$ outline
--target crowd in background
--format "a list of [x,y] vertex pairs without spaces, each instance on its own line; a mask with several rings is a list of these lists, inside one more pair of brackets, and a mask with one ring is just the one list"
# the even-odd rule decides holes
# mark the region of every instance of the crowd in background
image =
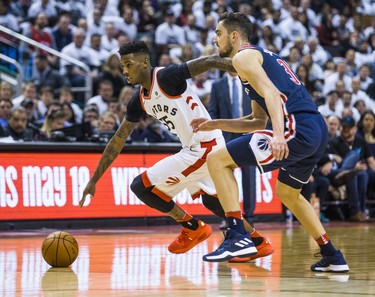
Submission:
[[[71,126],[80,126],[86,122],[94,133],[115,131],[126,114],[127,104],[137,88],[128,84],[121,72],[118,50],[123,44],[137,40],[145,40],[151,52],[153,66],[166,66],[172,63],[182,63],[200,56],[215,53],[214,39],[216,26],[219,16],[226,11],[238,11],[245,14],[256,25],[250,42],[278,54],[285,59],[309,92],[319,110],[327,120],[331,139],[324,157],[305,190],[309,197],[313,192],[323,200],[333,197],[340,199],[344,185],[351,209],[350,220],[361,221],[368,219],[365,201],[369,196],[373,197],[375,180],[373,159],[375,149],[375,2],[370,0],[296,0],[252,1],[236,0],[66,0],[0,0],[0,24],[82,62],[89,66],[93,93],[92,98],[86,98],[84,92],[72,92],[74,88],[84,86],[86,73],[78,67],[23,42],[15,41],[10,35],[0,34],[2,41],[16,42],[23,55],[19,59],[32,61],[33,69],[30,79],[24,82],[21,95],[14,97],[14,87],[5,81],[0,82],[0,136],[29,141],[59,139],[54,131]],[[128,141],[169,142],[179,142],[160,123],[149,117],[144,117]],[[212,70],[191,79],[191,84],[209,110],[212,83],[223,77],[224,73]],[[346,163],[353,150],[357,155]],[[2,49],[8,45],[4,42]]]

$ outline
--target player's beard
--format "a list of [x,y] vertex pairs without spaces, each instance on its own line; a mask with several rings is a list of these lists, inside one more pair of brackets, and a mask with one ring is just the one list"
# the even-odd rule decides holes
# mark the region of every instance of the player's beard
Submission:
[[233,50],[233,48],[230,42],[229,38],[228,36],[226,44],[223,48],[219,48],[219,55],[221,58],[230,57]]

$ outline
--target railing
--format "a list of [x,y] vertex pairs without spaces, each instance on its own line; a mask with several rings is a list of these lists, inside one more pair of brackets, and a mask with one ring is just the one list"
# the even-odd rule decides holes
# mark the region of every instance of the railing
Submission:
[[4,72],[0,71],[0,80],[2,80],[6,81],[12,85],[17,86],[16,90],[14,95],[17,96],[20,94],[21,90],[18,86],[22,86],[22,83],[23,79],[21,65],[14,59],[7,57],[7,56],[0,53],[0,60],[2,60],[12,65],[16,68],[17,72],[18,73],[14,75],[12,74],[7,74]]
[[64,54],[60,52],[33,40],[25,36],[0,25],[0,31],[8,35],[13,38],[15,38],[26,43],[44,51],[59,58],[67,61],[83,69],[86,74],[85,77],[85,87],[76,87],[72,88],[72,92],[85,92],[85,98],[90,98],[92,95],[92,79],[90,73],[90,68],[85,64],[78,60]]

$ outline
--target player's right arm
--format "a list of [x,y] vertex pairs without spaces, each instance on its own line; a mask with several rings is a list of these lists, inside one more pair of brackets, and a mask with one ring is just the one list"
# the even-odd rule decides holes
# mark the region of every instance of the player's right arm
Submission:
[[131,122],[124,119],[122,123],[114,135],[108,143],[101,157],[96,169],[94,173],[90,179],[83,192],[82,197],[79,203],[80,207],[82,207],[86,199],[86,196],[89,195],[93,197],[96,191],[96,184],[105,172],[110,166],[117,157],[122,150],[128,138],[137,125],[137,122]]

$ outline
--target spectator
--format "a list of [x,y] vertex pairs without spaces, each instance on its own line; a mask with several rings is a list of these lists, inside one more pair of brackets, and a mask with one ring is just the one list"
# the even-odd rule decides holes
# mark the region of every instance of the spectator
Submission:
[[283,42],[282,38],[278,35],[274,34],[271,27],[266,25],[267,26],[262,27],[262,34],[260,39],[258,43],[258,46],[265,48],[269,50],[270,50],[270,46],[271,46],[276,49],[275,53],[279,53],[282,48],[283,44]]
[[372,155],[375,156],[375,115],[373,110],[367,110],[362,114],[357,126],[358,127],[357,134],[359,136],[363,138],[369,145],[372,152]]
[[54,100],[54,93],[52,88],[47,86],[42,88],[40,94],[40,100],[37,101],[37,107],[39,118],[39,119],[43,119],[45,118],[49,107],[52,103]]
[[69,13],[70,13],[72,20],[72,24],[76,25],[77,26],[81,18],[85,18],[86,20],[86,13],[85,6],[83,2],[83,1],[70,0],[66,0],[62,2],[64,3],[60,3],[60,11],[65,11]]
[[308,47],[304,49],[303,54],[310,53],[312,60],[320,66],[323,67],[330,57],[330,55],[319,43],[318,37],[312,36],[310,38],[309,36],[307,43]]
[[145,0],[143,1],[142,2],[141,7],[139,10],[139,15],[138,32],[142,34],[140,35],[147,34],[153,34],[156,26],[157,26],[157,20],[155,17],[155,10],[150,0]]
[[11,100],[12,100],[13,96],[13,90],[12,85],[5,81],[1,81],[0,84],[0,99]]
[[191,44],[186,44],[178,48],[175,48],[170,50],[170,54],[172,61],[173,64],[181,64],[195,58],[193,48]]
[[365,100],[360,99],[356,101],[353,105],[359,112],[362,115],[367,109],[367,107],[364,101]]
[[46,17],[54,24],[56,21],[58,13],[56,2],[52,0],[35,0],[31,5],[28,10],[28,14],[27,15],[29,19],[33,19],[33,18],[37,17],[38,14],[42,12],[45,13]]
[[91,125],[92,130],[94,130],[97,128],[99,119],[99,114],[98,109],[96,105],[89,105],[88,107],[87,105],[83,111],[83,123],[85,123],[89,122]]
[[317,91],[322,91],[324,78],[323,75],[323,71],[321,67],[316,63],[314,62],[310,53],[307,53],[302,56],[301,60],[301,64],[306,65],[308,68],[309,79],[314,82]]
[[162,54],[169,54],[169,50],[172,48],[181,46],[186,43],[183,29],[179,26],[175,24],[175,19],[174,14],[172,10],[167,10],[165,16],[165,21],[156,28],[155,35],[155,40],[156,50],[159,57]]
[[27,112],[24,107],[20,106],[16,106],[11,109],[11,114],[7,125],[2,129],[2,133],[1,137],[6,137],[11,136],[15,140],[31,141],[34,137],[34,130],[27,128],[28,120],[28,116]]
[[354,107],[353,108],[352,100],[352,96],[351,92],[345,90],[342,95],[341,101],[342,103],[342,110],[347,109],[351,110],[352,114],[352,116],[357,124],[358,120],[359,121],[361,115],[360,114],[358,110]]
[[38,99],[37,96],[37,92],[35,84],[28,82],[23,86],[21,95],[20,95],[12,100],[14,106],[18,106],[22,105],[26,110],[28,114],[29,118],[31,122],[40,118],[40,115],[38,114],[37,107],[37,103]]
[[119,47],[119,43],[115,36],[116,36],[116,30],[114,24],[111,22],[109,22],[105,24],[105,34],[101,36],[101,45],[103,49],[109,52],[110,52]]
[[96,131],[99,132],[109,131],[114,132],[116,127],[116,122],[117,118],[115,114],[114,113],[110,111],[106,111],[102,116],[100,116],[97,129]]
[[347,66],[345,61],[340,61],[337,66],[337,71],[326,78],[323,87],[323,95],[327,95],[329,91],[333,90],[335,85],[337,81],[341,80],[344,82],[346,90],[351,90],[351,82],[352,78],[348,75],[346,74],[347,70]]
[[102,19],[102,14],[101,10],[97,7],[93,9],[92,16],[87,18],[87,34],[89,38],[91,38],[93,34],[97,34],[100,36],[102,36],[105,32],[105,24],[103,20]]
[[[18,23],[17,18],[10,12],[10,8],[9,1],[5,0],[0,0],[0,25],[1,25],[7,28],[16,32],[19,32],[20,29]],[[7,39],[11,39],[12,38],[8,35],[1,35],[3,36]]]
[[335,137],[339,136],[340,132],[339,132],[341,124],[340,119],[337,115],[332,115],[327,118],[327,123],[329,139],[335,138]]
[[130,41],[135,41],[138,31],[137,26],[134,19],[133,12],[132,8],[130,6],[126,6],[123,11],[122,16],[121,22],[117,23],[116,26],[117,30],[125,34],[129,37]]
[[90,41],[90,48],[92,49],[93,55],[94,55],[98,58],[100,66],[101,65],[103,65],[108,58],[108,57],[110,53],[101,46],[101,35],[97,33],[93,33],[91,36]]
[[69,103],[65,102],[66,103],[62,103],[62,111],[64,112],[65,116],[65,125],[73,125],[79,123],[76,121],[76,117],[74,111],[72,107]]
[[62,88],[59,95],[59,100],[60,104],[64,104],[66,103],[70,105],[73,111],[73,112],[75,119],[75,123],[81,123],[82,121],[82,114],[83,114],[82,110],[77,103],[74,102],[74,96],[72,90],[68,87],[64,87],[66,88]]
[[352,101],[353,105],[359,100],[361,100],[365,103],[366,107],[370,109],[375,110],[375,101],[370,98],[366,93],[366,92],[361,89],[361,82],[359,77],[354,77],[353,76],[351,85],[352,91]]
[[[33,19],[31,28],[22,34],[25,36],[44,45],[55,49],[56,47],[55,43],[53,39],[52,35],[48,29],[49,21],[46,13],[42,11],[37,14],[35,19]],[[28,53],[31,54],[47,55],[47,52],[43,51],[44,50],[37,49],[30,45],[26,45],[26,43],[21,43],[21,48]]]
[[6,126],[11,115],[11,110],[13,106],[12,101],[8,99],[6,99],[0,98],[0,126]]
[[296,72],[296,74],[311,96],[314,101],[316,102],[316,100],[319,96],[320,92],[318,92],[318,90],[315,85],[315,82],[310,79],[308,67],[307,66],[303,64],[299,64],[297,67]]
[[324,105],[320,105],[318,108],[319,112],[326,118],[332,115],[336,115],[337,117],[341,118],[341,113],[342,109],[340,107],[338,103],[338,96],[337,92],[333,90],[328,93],[326,97],[326,102]]
[[124,87],[123,87],[120,92],[120,95],[118,97],[118,102],[127,105],[133,95],[136,91],[133,86],[129,85]]
[[183,26],[183,29],[185,37],[185,42],[193,47],[194,52],[196,56],[199,56],[198,50],[195,45],[199,42],[200,38],[200,33],[197,26],[196,25],[196,21],[195,16],[191,13],[192,14],[188,14],[186,18],[186,22],[187,22],[185,26]]
[[49,63],[46,55],[40,54],[35,57],[34,64],[35,62],[35,70],[31,79],[31,80],[35,85],[37,89],[37,92],[40,92],[43,87],[49,87],[53,90],[55,95],[57,95],[62,87],[69,86],[70,82],[65,76],[59,74],[59,72],[49,66]]
[[357,77],[360,79],[360,89],[364,91],[366,91],[371,83],[373,82],[373,80],[370,76],[371,72],[370,73],[370,68],[368,65],[364,64],[365,65],[360,66]]
[[100,76],[100,80],[107,80],[111,82],[112,82],[113,88],[113,96],[117,98],[119,95],[122,88],[127,85],[126,77],[122,74],[120,60],[118,53],[117,54],[113,54],[109,55],[105,63],[103,64],[102,68],[102,72]]
[[98,107],[99,115],[103,115],[106,110],[107,112],[109,102],[111,102],[113,98],[114,91],[112,82],[107,80],[104,80],[100,82],[99,86],[98,95],[95,96],[91,98],[87,101],[86,105],[90,105],[94,104]]
[[349,170],[354,169],[356,173],[354,178],[351,180],[346,182],[347,195],[348,197],[350,214],[349,219],[351,221],[364,221],[368,219],[368,217],[365,213],[365,201],[368,182],[368,175],[367,171],[368,167],[375,171],[375,161],[372,155],[369,147],[365,140],[356,136],[356,130],[357,132],[356,124],[353,118],[347,115],[342,121],[340,136],[335,138],[330,141],[330,146],[334,155],[339,156],[342,160],[339,164],[342,169]]
[[65,119],[65,113],[60,109],[50,109],[47,114],[44,122],[41,128],[41,131],[45,133],[47,139],[50,139],[52,135],[53,130],[55,130],[60,129],[64,127]]
[[306,29],[303,24],[299,21],[298,16],[298,9],[296,6],[292,6],[290,10],[290,16],[284,20],[280,23],[280,28],[281,36],[286,42],[292,41],[292,42],[298,37],[302,38],[303,41],[307,41],[307,39],[309,35]]
[[52,34],[54,38],[56,45],[56,49],[59,51],[63,50],[62,49],[73,41],[73,35],[71,27],[71,17],[69,13],[64,12],[60,14],[57,27],[52,31]]

